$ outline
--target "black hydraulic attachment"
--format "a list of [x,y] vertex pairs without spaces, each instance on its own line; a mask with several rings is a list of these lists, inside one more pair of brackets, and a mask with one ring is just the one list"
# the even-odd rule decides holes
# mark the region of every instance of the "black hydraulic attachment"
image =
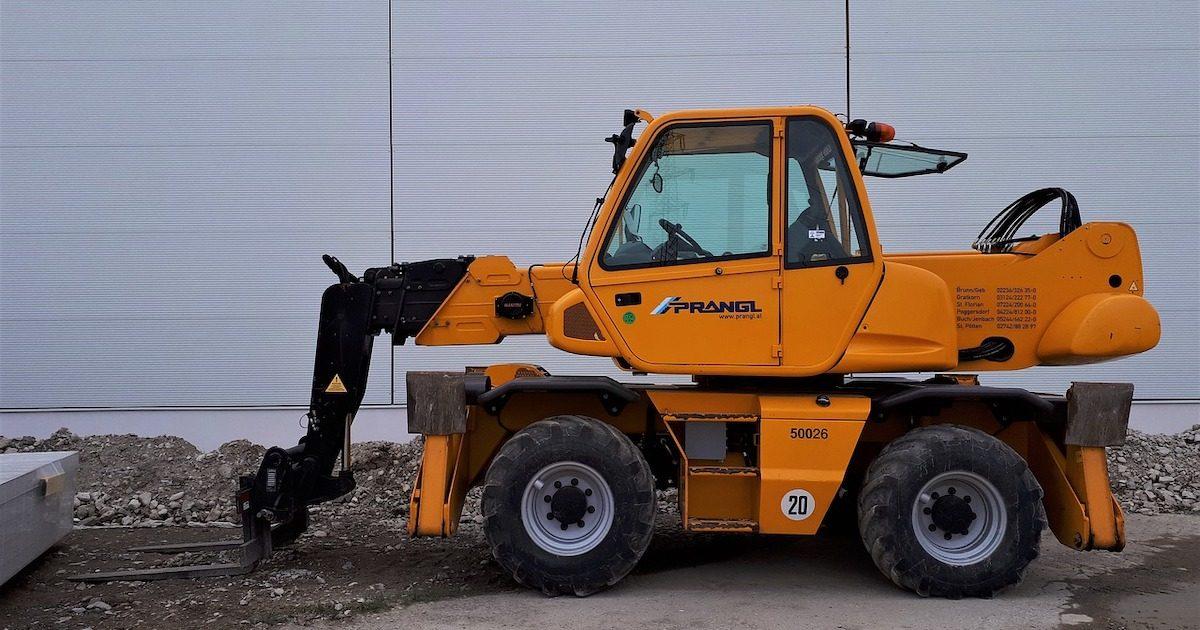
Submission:
[[243,478],[236,498],[243,529],[243,540],[143,548],[139,551],[165,552],[242,550],[238,563],[202,565],[110,573],[85,574],[72,578],[91,581],[139,580],[238,574],[248,572],[275,547],[295,540],[308,526],[307,507],[343,496],[356,487],[349,462],[350,427],[364,397],[375,335],[390,332],[393,345],[402,345],[408,337],[417,335],[466,274],[473,257],[428,260],[367,269],[361,278],[353,275],[339,259],[328,255],[322,258],[339,280],[325,290],[321,302],[307,431],[296,446],[289,448],[273,447],[267,450],[255,476]]

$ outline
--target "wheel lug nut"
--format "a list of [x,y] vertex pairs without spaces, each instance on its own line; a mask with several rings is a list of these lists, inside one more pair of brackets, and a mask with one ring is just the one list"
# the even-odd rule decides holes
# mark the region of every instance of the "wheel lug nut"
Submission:
[[590,496],[594,493],[593,492],[590,488],[586,489],[584,491],[585,496]]
[[552,501],[551,496],[547,495],[543,498],[546,503],[550,503]]
[[571,481],[571,485],[574,486],[578,486],[579,482],[580,481],[576,478],[573,478]]
[[963,501],[967,503],[970,503],[971,501],[971,497],[968,495],[964,495],[963,497]]
[[952,534],[951,533],[947,533],[944,535],[944,539],[947,540],[951,540],[952,536]]
[[551,513],[547,513],[547,519],[552,520],[554,520],[554,515],[551,511]]
[[578,526],[582,528],[582,527],[586,526],[585,525],[584,521],[580,520],[577,523]]
[[954,487],[949,487],[947,491],[948,491],[948,494],[953,495],[957,494],[956,493],[956,488]]
[[937,527],[935,524],[931,523],[928,527],[929,531],[934,532],[932,531],[936,531]]
[[596,512],[595,511],[595,507],[593,506],[588,506],[587,509],[588,514]]
[[561,530],[565,530],[564,531],[568,529],[568,524],[566,523],[562,523],[561,526]]
[[562,485],[561,481],[555,481],[554,483],[554,487],[556,488],[560,488],[563,486]]
[[926,507],[924,508],[923,509],[923,514],[927,515],[931,514],[931,508],[927,507]]
[[934,492],[930,494],[931,498],[935,500],[938,498],[939,498],[939,493],[935,492]]

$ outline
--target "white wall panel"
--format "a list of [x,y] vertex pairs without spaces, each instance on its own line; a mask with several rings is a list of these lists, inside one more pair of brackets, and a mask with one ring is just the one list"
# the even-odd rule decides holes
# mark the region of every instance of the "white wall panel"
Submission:
[[289,146],[386,144],[386,59],[367,60],[287,60],[5,61],[0,68],[0,78],[8,88],[0,96],[0,125],[4,125],[6,146],[161,146],[284,145]]
[[[320,294],[334,278],[319,260],[322,252],[334,252],[355,268],[386,262],[389,250],[388,67],[387,2],[305,3],[279,2],[35,2],[3,0],[0,14],[0,407],[105,407],[304,404],[308,401]],[[385,352],[375,363],[367,402],[390,402],[390,359]]]
[[4,60],[58,61],[63,60],[181,60],[185,61],[280,58],[307,59],[357,58],[377,60],[387,45],[387,2],[378,0],[345,0],[318,2],[297,2],[293,0],[207,0],[200,2],[113,0],[3,0],[0,38],[4,40]]
[[[0,0],[0,408],[78,406],[270,405],[307,403],[319,293],[332,279],[318,255],[332,251],[354,270],[386,263],[393,245],[398,261],[486,252],[511,255],[519,264],[569,259],[594,198],[608,182],[611,147],[601,140],[616,130],[625,106],[660,112],[689,107],[809,103],[845,110],[844,3],[552,2],[169,2]],[[1096,367],[1035,370],[988,379],[1059,391],[1070,377],[1136,381],[1141,398],[1200,398],[1200,169],[1200,32],[1195,1],[1145,6],[1125,3],[896,3],[852,0],[853,114],[895,122],[904,139],[971,152],[970,160],[945,176],[868,183],[887,250],[965,248],[995,211],[1030,189],[1060,184],[1078,195],[1085,219],[1128,220],[1139,230],[1150,296],[1164,318],[1164,342],[1152,353]],[[402,371],[530,359],[560,373],[616,373],[607,360],[566,355],[537,338],[516,338],[494,347],[400,348],[390,357],[381,337],[366,402],[404,401]]]
[[[1138,231],[1146,277],[1146,294],[1162,316],[1163,336],[1159,346],[1146,354],[1096,366],[1037,369],[985,376],[988,382],[1062,391],[1073,380],[1133,380],[1139,398],[1200,398],[1200,117],[1200,6],[1193,2],[1159,3],[1152,12],[1143,5],[1124,3],[895,3],[854,0],[852,7],[852,115],[894,122],[900,138],[935,147],[968,151],[970,159],[945,175],[891,181],[869,180],[872,203],[886,250],[965,249],[993,214],[1026,192],[1045,186],[1062,186],[1077,195],[1084,220],[1126,221]],[[1057,205],[1047,208],[1032,222],[1043,232],[1057,228]]]
[[[206,147],[133,149],[84,148],[65,158],[57,148],[5,149],[2,238],[4,263],[0,273],[4,294],[0,307],[0,387],[7,407],[274,404],[301,404],[307,400],[320,292],[334,279],[319,259],[321,252],[335,252],[357,268],[388,257],[387,156],[376,149],[213,149]],[[389,402],[389,363],[385,353],[376,363],[368,402]]]

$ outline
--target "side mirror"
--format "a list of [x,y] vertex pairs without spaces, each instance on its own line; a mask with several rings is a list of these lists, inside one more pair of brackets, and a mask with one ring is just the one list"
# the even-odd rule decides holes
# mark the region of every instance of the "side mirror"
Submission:
[[627,124],[619,134],[613,134],[604,140],[613,144],[614,152],[612,163],[612,173],[617,174],[626,159],[626,154],[629,149],[634,146],[636,142],[633,138],[634,124]]

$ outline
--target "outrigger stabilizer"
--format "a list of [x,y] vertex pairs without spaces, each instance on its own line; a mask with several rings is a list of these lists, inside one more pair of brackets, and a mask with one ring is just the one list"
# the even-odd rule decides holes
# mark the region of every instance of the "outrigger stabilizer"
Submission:
[[242,476],[235,499],[242,527],[242,541],[235,540],[134,547],[129,551],[153,553],[180,553],[240,551],[236,562],[88,573],[69,577],[74,581],[99,582],[123,580],[135,581],[237,575],[250,572],[276,548],[295,541],[309,526],[308,506],[330,501],[353,491],[356,484],[350,468],[350,427],[364,397],[375,335],[389,331],[394,345],[402,345],[407,338],[417,334],[465,274],[473,258],[439,259],[368,269],[361,278],[355,276],[335,257],[326,254],[323,259],[340,281],[327,288],[322,297],[307,433],[294,448],[268,448],[255,476]]

